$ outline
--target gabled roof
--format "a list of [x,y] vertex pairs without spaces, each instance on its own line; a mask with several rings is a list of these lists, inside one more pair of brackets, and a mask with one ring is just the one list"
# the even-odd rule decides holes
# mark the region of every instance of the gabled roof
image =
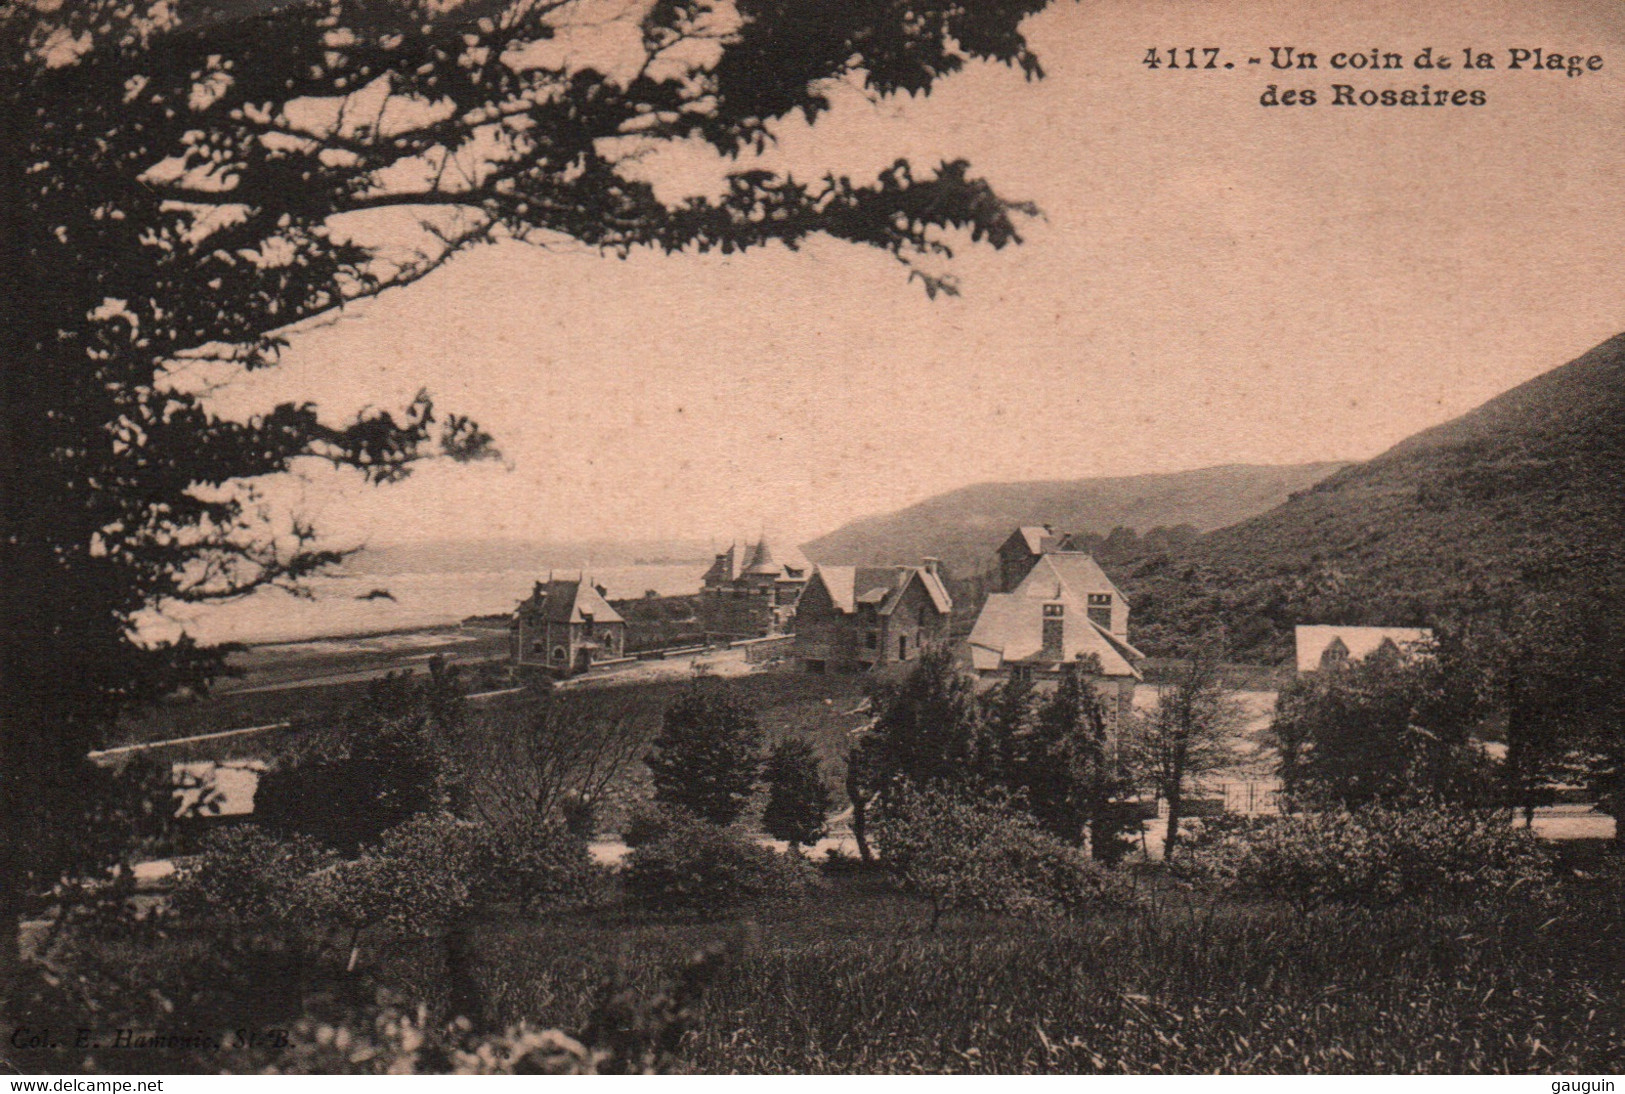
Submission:
[[846,615],[854,612],[859,604],[873,605],[880,614],[890,614],[901,600],[910,583],[919,580],[938,611],[945,615],[952,611],[952,600],[938,577],[921,567],[894,566],[890,567],[818,566],[813,577],[822,581],[837,609]]
[[1124,603],[1129,602],[1088,552],[1050,551],[1042,556],[1013,592],[1017,595],[1055,600],[1075,596],[1081,600],[1089,593],[1111,593]]
[[[1137,649],[1087,618],[1086,603],[1081,597],[1065,595],[1047,600],[1018,593],[989,594],[969,638],[973,667],[981,671],[994,670],[1013,663],[1052,664],[1071,662],[1094,653],[1099,658],[1106,676],[1140,676],[1134,663],[1144,657]],[[1061,657],[1057,660],[1043,656],[1043,605],[1058,602],[1064,606]]]
[[702,578],[702,585],[717,585],[731,583],[739,577],[739,556],[735,546],[731,544],[726,551],[717,554],[711,566]]
[[546,583],[537,582],[530,597],[520,605],[520,612],[538,612],[545,621],[559,623],[584,623],[589,615],[594,623],[625,623],[623,619],[587,580],[553,580]]
[[1312,672],[1320,669],[1322,656],[1335,641],[1341,641],[1346,650],[1348,661],[1360,661],[1377,650],[1387,641],[1391,641],[1403,655],[1433,638],[1429,628],[1322,625],[1300,625],[1295,628],[1297,669],[1301,672]]
[[805,580],[812,566],[799,551],[793,548],[776,553],[764,538],[748,548],[742,549],[735,543],[725,551],[717,554],[711,566],[702,578],[702,584],[715,586],[734,583],[745,575],[770,576],[779,582],[799,582]]
[[1046,540],[1053,538],[1052,528],[1045,526],[1023,526],[1017,529],[1017,533],[1024,541],[1030,553],[1037,555],[1043,553]]

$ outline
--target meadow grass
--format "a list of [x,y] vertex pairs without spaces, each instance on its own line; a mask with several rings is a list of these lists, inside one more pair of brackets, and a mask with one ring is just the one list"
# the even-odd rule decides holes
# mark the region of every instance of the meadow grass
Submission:
[[834,877],[825,892],[806,901],[758,908],[751,917],[717,922],[663,921],[623,914],[485,923],[479,934],[488,1018],[579,1028],[610,983],[654,994],[698,947],[721,942],[737,951],[708,992],[703,1018],[689,1036],[683,1065],[696,1072],[1530,1073],[1618,1071],[1625,1063],[1625,933],[1620,916],[1625,885],[1616,863],[1604,877],[1565,884],[1563,906],[1467,910],[1416,905],[1379,911],[1333,907],[1302,914],[1283,904],[1211,899],[1155,881],[1150,900],[1137,909],[1079,922],[1036,922],[973,916],[950,917],[930,933],[925,908],[873,875]]

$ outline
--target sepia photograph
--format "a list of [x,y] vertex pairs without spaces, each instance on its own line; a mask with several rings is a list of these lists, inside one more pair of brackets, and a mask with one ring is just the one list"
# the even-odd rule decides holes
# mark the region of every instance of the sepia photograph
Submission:
[[0,0],[0,602],[0,1068],[11,1091],[157,1092],[238,1075],[696,1075],[1533,1076],[1530,1092],[1609,1094],[1625,1071],[1625,7],[1617,0]]

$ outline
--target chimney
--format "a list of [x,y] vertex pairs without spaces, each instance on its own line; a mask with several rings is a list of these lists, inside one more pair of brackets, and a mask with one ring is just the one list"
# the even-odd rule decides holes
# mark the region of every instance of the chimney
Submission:
[[924,572],[933,575],[939,575],[940,559],[933,557],[926,557],[922,559]]

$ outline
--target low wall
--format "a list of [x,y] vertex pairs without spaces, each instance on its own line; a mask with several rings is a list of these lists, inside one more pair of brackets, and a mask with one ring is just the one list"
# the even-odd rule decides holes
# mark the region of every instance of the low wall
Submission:
[[795,635],[777,635],[758,638],[746,639],[729,643],[730,648],[744,648],[747,664],[762,664],[786,659],[792,655],[795,642]]

